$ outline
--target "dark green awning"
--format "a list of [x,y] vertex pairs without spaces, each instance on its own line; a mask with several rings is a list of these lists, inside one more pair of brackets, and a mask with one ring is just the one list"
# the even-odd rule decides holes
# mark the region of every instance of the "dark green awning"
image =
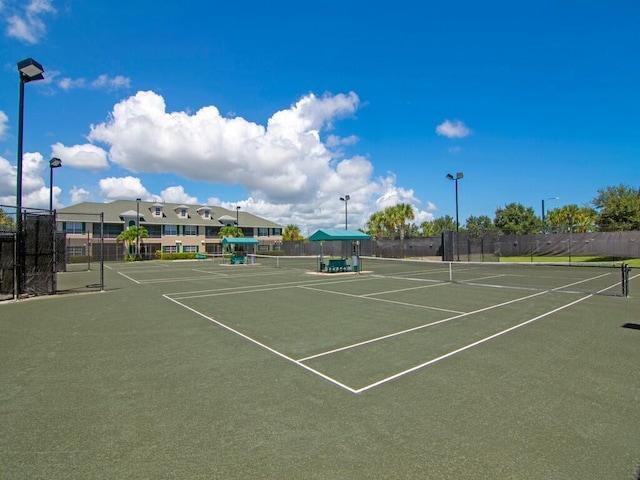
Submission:
[[364,233],[360,231],[354,230],[337,230],[329,229],[327,230],[319,230],[309,237],[309,241],[314,241],[349,240],[354,241],[371,239],[370,235]]
[[249,237],[250,238],[240,237],[224,237],[221,242],[224,245],[231,244],[242,245],[246,245],[259,244],[259,241],[257,239]]

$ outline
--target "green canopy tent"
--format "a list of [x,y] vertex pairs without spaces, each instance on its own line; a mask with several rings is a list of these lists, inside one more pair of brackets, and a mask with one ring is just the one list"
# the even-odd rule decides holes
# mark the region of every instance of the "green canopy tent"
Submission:
[[[249,237],[224,237],[221,242],[222,246],[241,245],[241,246],[256,245],[260,243],[257,239]],[[245,263],[245,257],[242,255],[238,255],[238,253],[234,251],[234,255],[231,256],[231,264],[241,263]]]
[[[364,233],[356,230],[344,230],[325,229],[319,230],[309,237],[309,241],[319,242],[318,271],[336,272],[339,271],[348,271],[359,272],[359,261],[360,241],[371,239],[370,235]],[[346,264],[347,259],[335,260],[331,259],[327,262],[324,262],[323,241],[351,241],[355,248],[353,249],[354,253],[351,258],[351,265]]]

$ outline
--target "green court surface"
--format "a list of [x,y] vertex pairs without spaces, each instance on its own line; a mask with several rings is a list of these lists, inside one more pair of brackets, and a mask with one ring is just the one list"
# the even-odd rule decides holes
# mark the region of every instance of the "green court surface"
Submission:
[[314,262],[268,263],[229,265],[211,259],[194,261],[119,263],[105,265],[105,291],[95,292],[96,272],[72,272],[59,275],[61,295],[0,303],[0,417],[0,478],[33,479],[91,478],[184,479],[632,479],[640,461],[640,278],[631,270],[629,298],[620,295],[618,270],[479,270],[468,264],[453,274],[445,265],[411,265],[362,263],[363,273],[318,274],[300,267],[313,268]]

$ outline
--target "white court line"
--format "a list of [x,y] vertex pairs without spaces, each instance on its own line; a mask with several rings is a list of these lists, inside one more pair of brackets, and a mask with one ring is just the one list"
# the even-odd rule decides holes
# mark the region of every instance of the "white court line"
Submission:
[[[322,292],[323,293],[327,293],[333,295],[338,295],[369,300],[406,306],[430,310],[440,311],[450,313],[457,313],[455,314],[466,313],[460,311],[442,308],[409,303],[373,297],[364,295],[350,294],[345,292],[341,292],[315,288],[308,286],[299,286],[299,288]],[[433,287],[442,285],[446,285],[449,283],[438,283],[440,284],[429,285]]]
[[165,295],[163,297],[175,303],[192,312],[213,323],[239,336],[264,349],[310,372],[352,393],[356,393],[356,391],[350,387],[312,368],[307,366],[284,354],[248,336],[190,307],[181,303],[176,300]]
[[122,276],[135,283],[140,284],[142,283],[138,281],[119,271],[117,273]]
[[590,295],[583,297],[572,302],[509,328],[470,344],[431,360],[401,372],[359,389],[355,390],[355,393],[360,393],[376,387],[428,366],[491,340],[505,334],[562,310],[585,300],[593,296],[591,293]]
[[534,294],[523,297],[469,312],[464,312],[458,315],[415,327],[361,342],[349,345],[303,358],[297,360],[302,362],[317,358],[342,351],[373,343],[419,330],[448,322],[461,318],[483,312],[531,298],[548,293],[547,291],[543,292],[538,292]]
[[[279,283],[267,285],[245,285],[196,291],[179,292],[167,293],[166,295],[172,296],[178,299],[195,298],[211,296],[215,296],[230,295],[240,293],[252,293],[262,291],[275,287],[287,286],[290,288],[294,288],[304,285],[302,284],[321,285],[331,285],[335,283],[344,283],[344,281],[329,281],[322,279],[313,279],[315,280],[301,281],[295,281]],[[349,280],[353,282],[358,280]],[[203,294],[201,295],[192,295],[194,294]],[[187,295],[183,297],[180,295]]]

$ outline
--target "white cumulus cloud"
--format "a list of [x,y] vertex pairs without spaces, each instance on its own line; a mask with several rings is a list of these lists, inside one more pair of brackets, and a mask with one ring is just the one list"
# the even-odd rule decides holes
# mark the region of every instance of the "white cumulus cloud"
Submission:
[[101,148],[90,143],[68,147],[58,142],[52,146],[52,156],[62,159],[63,167],[71,167],[80,169],[99,170],[108,168],[107,152]]
[[5,138],[8,126],[7,127],[8,121],[8,117],[4,112],[0,110],[0,140]]
[[125,177],[110,177],[99,180],[99,186],[102,197],[109,201],[120,199],[134,199],[136,198],[149,199],[153,197],[142,184],[139,178],[129,176]]
[[24,43],[33,45],[38,43],[46,33],[46,25],[43,18],[46,14],[52,14],[56,12],[51,0],[32,0],[22,5],[7,17],[7,23],[6,34],[10,37],[14,38]]
[[438,135],[444,136],[450,138],[463,138],[471,134],[471,130],[462,122],[458,120],[450,121],[446,120],[435,128]]

